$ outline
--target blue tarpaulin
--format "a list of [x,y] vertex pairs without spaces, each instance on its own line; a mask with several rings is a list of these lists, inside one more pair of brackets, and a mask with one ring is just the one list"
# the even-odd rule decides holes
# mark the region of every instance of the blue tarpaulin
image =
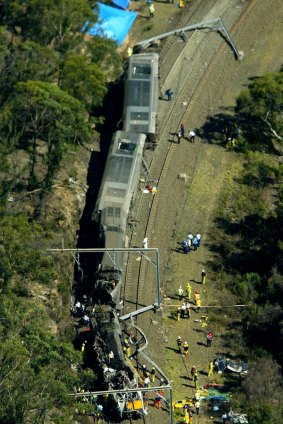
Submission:
[[138,14],[139,13],[126,11],[111,7],[101,3],[97,3],[98,7],[99,16],[98,23],[97,23],[87,31],[88,34],[93,35],[103,35],[116,41],[119,46],[122,43],[130,30],[131,27]]
[[129,0],[112,0],[115,5],[123,9],[127,9],[127,8],[129,4]]

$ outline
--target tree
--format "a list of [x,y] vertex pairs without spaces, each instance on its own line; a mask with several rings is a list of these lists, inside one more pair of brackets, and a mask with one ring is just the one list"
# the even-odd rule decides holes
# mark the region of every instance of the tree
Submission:
[[[6,103],[0,116],[1,120],[0,127],[3,133],[17,142],[20,147],[25,149],[30,152],[31,159],[30,172],[30,186],[38,185],[38,179],[45,183],[45,187],[50,187],[56,170],[57,170],[64,152],[68,145],[75,145],[81,142],[89,142],[91,138],[91,126],[88,118],[88,114],[81,103],[53,84],[36,81],[26,81],[17,84],[12,96]],[[45,143],[46,151],[46,156],[42,158],[42,154],[38,151],[38,145],[39,139]],[[36,166],[38,158],[41,158],[41,166],[38,168],[41,175],[36,175]],[[46,172],[42,176],[42,165],[46,164]],[[9,139],[5,142],[9,143]]]
[[[50,333],[47,324],[49,320],[43,308],[32,300],[28,300],[12,296],[0,296],[0,306],[1,318],[0,331],[0,422],[6,424],[13,422],[18,423],[27,422],[28,418],[32,423],[44,423],[47,412],[49,416],[56,415],[53,408],[59,408],[63,423],[65,417],[69,417],[69,422],[72,422],[72,409],[73,399],[67,394],[73,392],[73,386],[80,384],[76,369],[81,360],[81,355],[72,348],[71,344],[60,341],[58,337]],[[70,364],[76,365],[73,369]]]
[[241,93],[237,100],[236,111],[243,125],[243,129],[245,134],[252,146],[265,150],[272,148],[281,151],[281,146],[283,139],[283,114],[282,110],[283,104],[283,71],[273,73],[269,73],[261,77],[255,78],[245,91]]
[[0,216],[1,238],[1,260],[0,264],[1,282],[0,286],[2,293],[7,293],[10,289],[19,292],[19,288],[28,290],[28,284],[33,281],[44,284],[52,282],[57,277],[52,258],[48,257],[40,250],[38,245],[39,237],[44,235],[41,227],[35,223],[30,223],[27,217],[23,215],[11,215],[5,214]]
[[258,361],[252,366],[248,375],[242,383],[242,389],[245,395],[245,409],[248,409],[249,422],[253,424],[261,423],[272,424],[280,424],[282,421],[282,385],[282,381],[280,373],[280,368],[276,362],[267,357],[256,360]]
[[62,55],[68,50],[75,47],[82,41],[84,33],[90,25],[92,25],[97,19],[89,4],[84,0],[27,0],[24,2],[21,0],[15,0],[11,2],[5,2],[3,9],[2,20],[2,24],[7,25],[9,29],[15,34],[20,35],[24,40],[29,39],[37,42],[43,45],[51,46]]
[[97,64],[89,63],[87,58],[80,55],[71,55],[63,64],[60,87],[75,98],[81,101],[89,111],[92,107],[101,105],[103,98],[106,93],[105,78],[103,73]]
[[90,53],[90,59],[92,63],[96,64],[99,68],[105,75],[107,82],[114,80],[121,75],[122,67],[122,61],[120,56],[117,51],[117,46],[115,41],[108,38],[102,38],[97,36],[90,39],[87,43],[87,52]]
[[249,303],[249,302],[253,303],[259,295],[261,283],[261,279],[259,275],[255,273],[248,273],[243,275],[239,274],[235,275],[232,284],[231,282],[232,291],[240,297],[243,302]]
[[39,80],[43,80],[52,82],[57,79],[58,65],[58,54],[52,49],[41,45],[33,41],[23,41],[16,39],[13,44],[9,44],[2,59],[3,64],[0,70],[0,103],[4,104],[7,99],[13,90],[16,83],[20,81],[26,81],[30,79]]

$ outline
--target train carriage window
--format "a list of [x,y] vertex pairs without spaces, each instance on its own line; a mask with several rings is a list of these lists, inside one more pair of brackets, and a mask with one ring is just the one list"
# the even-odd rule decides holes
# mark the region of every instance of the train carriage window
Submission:
[[135,150],[136,146],[136,144],[127,142],[120,142],[118,146],[118,149],[121,150],[133,152]]
[[126,190],[124,189],[119,188],[115,187],[108,187],[106,193],[106,197],[110,197],[123,198],[126,194]]
[[133,121],[133,120],[140,121],[148,121],[149,119],[149,113],[147,112],[131,112],[130,115],[130,120]]
[[134,78],[145,79],[149,79],[151,74],[151,67],[147,65],[143,65],[133,64],[132,71],[132,77]]
[[109,160],[109,165],[107,169],[107,182],[112,182],[126,184],[128,183],[130,172],[132,166],[133,160],[132,155],[126,156],[123,153],[123,156],[115,155],[117,156],[112,157],[110,161]]
[[124,103],[124,107],[136,106],[140,108],[140,107],[144,107],[148,108],[150,104],[151,98],[151,89],[150,82],[148,81],[134,81],[132,80],[127,82]]
[[143,125],[139,123],[132,124],[131,122],[129,129],[130,131],[134,131],[143,133],[147,133],[149,128],[148,125]]
[[120,218],[121,216],[121,208],[113,207],[108,207],[107,210],[107,216],[110,217]]
[[124,232],[121,228],[113,226],[108,226],[107,229],[108,232],[112,231],[117,233],[121,233],[124,234]]

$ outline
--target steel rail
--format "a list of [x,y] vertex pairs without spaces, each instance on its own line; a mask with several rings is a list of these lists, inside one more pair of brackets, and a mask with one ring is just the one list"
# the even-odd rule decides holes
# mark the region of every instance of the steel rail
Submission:
[[[149,234],[149,229],[152,229],[156,221],[156,214],[159,198],[159,194],[166,181],[166,172],[168,169],[176,147],[172,143],[167,152],[161,168],[158,179],[159,183],[157,192],[154,196],[145,228],[144,234]],[[218,48],[200,79],[191,97],[188,102],[188,106],[184,112],[176,127],[177,128],[184,118],[190,112],[198,98],[208,78],[208,74],[215,65],[216,67],[216,62],[226,43],[222,42]],[[230,29],[230,33],[234,33],[239,27],[244,18],[245,18],[255,5],[256,0],[251,0],[242,11],[237,19]],[[137,286],[137,296],[136,303],[138,303],[139,289],[140,284],[142,283],[141,278],[144,278],[145,270],[141,273],[141,268],[145,266],[142,261],[139,268],[139,276]],[[162,131],[162,134],[164,138],[168,124],[173,115],[173,108],[176,104],[176,100],[172,105],[167,122]],[[136,214],[138,218],[138,222],[142,212],[142,203],[145,197],[141,195],[137,212]],[[137,237],[137,232],[136,230],[132,232],[131,239],[131,243],[135,244]],[[151,172],[157,161],[154,157],[150,165],[150,170]],[[199,154],[201,147],[201,144],[197,152],[194,171],[196,169],[197,161]],[[127,282],[131,278],[128,274],[128,270],[132,270],[128,267],[125,279]],[[192,179],[193,181],[194,176],[193,174]],[[179,95],[178,99],[180,99]]]
[[[187,106],[182,115],[179,113],[182,109],[182,101],[187,97],[185,93],[190,82],[188,79],[177,99],[173,101],[170,114],[170,118],[172,118],[174,106],[178,106],[177,115],[181,116],[177,126],[179,129],[180,124],[188,115],[193,107],[195,102],[208,78],[212,68],[215,64],[225,45],[225,43],[221,43],[217,51],[206,68],[189,101]],[[161,169],[158,180],[159,180],[158,189],[154,196],[145,230],[145,234],[149,234],[151,233],[156,222],[158,203],[163,186],[167,185],[166,177],[166,173],[168,170],[176,148],[176,144],[172,144],[169,148]],[[251,0],[247,7],[242,12],[230,30],[230,32],[234,32],[239,26],[243,19],[251,10],[255,3],[255,0]],[[145,276],[145,265],[143,261],[141,261],[139,276],[139,280]],[[167,119],[167,123],[162,132],[162,138],[164,137],[170,126],[170,119]],[[200,145],[197,154],[198,155],[202,146]],[[154,160],[149,168],[152,169],[154,162]]]

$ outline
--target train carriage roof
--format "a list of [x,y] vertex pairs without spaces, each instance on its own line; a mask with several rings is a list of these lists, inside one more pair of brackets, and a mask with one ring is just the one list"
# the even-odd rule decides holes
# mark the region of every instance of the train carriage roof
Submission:
[[154,53],[152,54],[140,54],[131,56],[128,63],[127,75],[126,75],[124,95],[123,114],[124,129],[127,131],[132,131],[148,133],[155,133],[156,129],[157,102],[158,98],[158,54]]
[[142,158],[142,153],[146,137],[144,134],[132,133],[127,133],[120,131],[115,134],[111,144],[102,182],[98,200],[97,199],[96,210],[102,210],[102,215],[101,220],[102,224],[110,221],[112,225],[116,225],[115,222],[121,220],[127,212],[132,194],[136,186],[138,179],[139,171]]

